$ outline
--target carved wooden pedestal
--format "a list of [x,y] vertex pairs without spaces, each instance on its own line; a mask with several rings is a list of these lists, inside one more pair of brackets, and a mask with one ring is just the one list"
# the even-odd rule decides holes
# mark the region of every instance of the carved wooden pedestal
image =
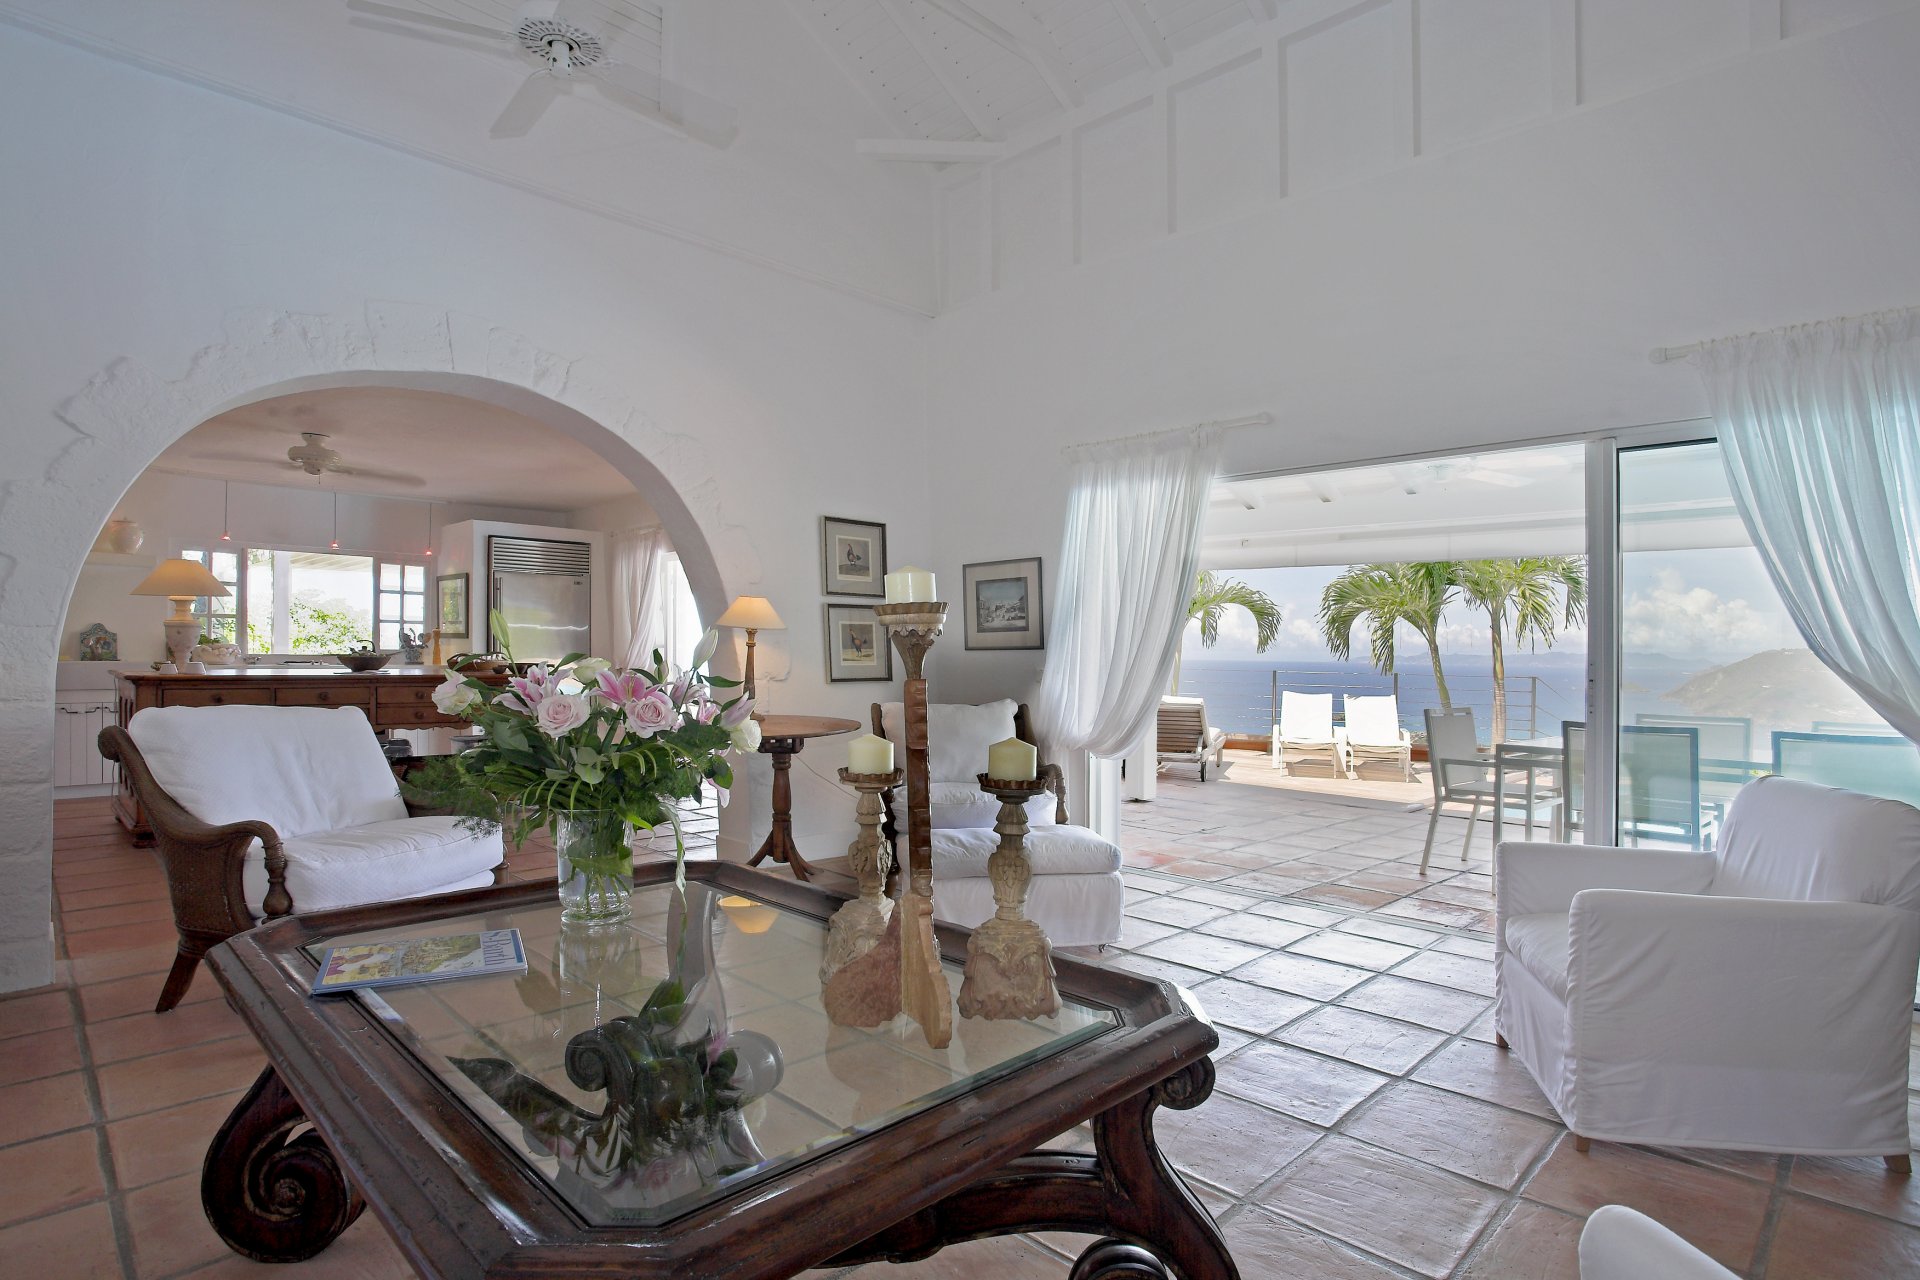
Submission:
[[1002,802],[995,828],[1001,839],[987,866],[996,904],[996,913],[973,932],[958,1004],[961,1016],[1006,1019],[1045,1017],[1058,1013],[1062,1005],[1055,985],[1049,940],[1039,926],[1023,914],[1032,871],[1023,842],[1028,831],[1025,803],[1045,790],[1045,782],[996,780],[983,773],[977,778],[982,789]]
[[903,1010],[920,1025],[931,1047],[944,1048],[952,1038],[952,997],[933,932],[927,698],[924,662],[945,622],[945,603],[914,603],[875,605],[875,614],[885,626],[907,669],[903,690],[906,767],[909,802],[907,882],[897,907],[902,950],[901,987]]

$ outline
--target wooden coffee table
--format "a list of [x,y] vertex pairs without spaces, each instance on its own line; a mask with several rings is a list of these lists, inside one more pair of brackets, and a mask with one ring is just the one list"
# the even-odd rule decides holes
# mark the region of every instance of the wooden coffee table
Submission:
[[[820,1008],[818,970],[836,894],[722,863],[689,864],[684,899],[673,889],[671,863],[639,867],[632,927],[563,931],[551,885],[518,886],[279,920],[217,946],[207,959],[271,1063],[216,1136],[205,1161],[202,1198],[214,1226],[238,1253],[283,1262],[317,1254],[369,1205],[423,1277],[784,1277],[814,1266],[922,1259],[951,1242],[1040,1229],[1098,1236],[1071,1269],[1077,1280],[1178,1276],[1183,1280],[1237,1280],[1237,1271],[1210,1217],[1153,1145],[1153,1112],[1198,1106],[1211,1094],[1216,1034],[1177,986],[1057,957],[1063,1011],[1050,1019],[995,1021],[954,1017],[953,1043],[937,1051],[904,1019],[870,1030],[832,1026]],[[649,1153],[607,1164],[605,1145],[577,1140],[603,1110],[616,1062],[604,1048],[665,977],[682,985],[691,1043],[735,1051],[754,1100],[727,1114],[723,1143],[664,1137],[647,1124],[626,1128]],[[319,947],[344,939],[419,936],[510,925],[523,931],[528,972],[318,999],[307,996]],[[958,991],[966,931],[938,928],[951,988]],[[1093,1153],[1045,1149],[1090,1120]]]

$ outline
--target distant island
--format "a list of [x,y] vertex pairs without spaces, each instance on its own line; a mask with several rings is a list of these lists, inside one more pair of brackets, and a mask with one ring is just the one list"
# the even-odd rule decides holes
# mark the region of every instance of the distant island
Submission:
[[1663,695],[1693,714],[1744,717],[1773,728],[1804,729],[1816,720],[1867,724],[1878,720],[1864,702],[1808,649],[1800,648],[1765,651],[1697,674]]

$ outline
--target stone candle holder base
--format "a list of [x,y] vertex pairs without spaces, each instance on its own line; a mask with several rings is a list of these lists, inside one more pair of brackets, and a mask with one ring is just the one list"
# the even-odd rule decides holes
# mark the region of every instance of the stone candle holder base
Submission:
[[1025,802],[1047,789],[1040,780],[997,780],[983,773],[977,777],[982,789],[1000,799],[1001,807],[995,828],[1001,839],[987,866],[996,902],[996,914],[973,932],[957,1007],[963,1016],[996,1019],[1036,1018],[1057,1014],[1062,1006],[1054,980],[1050,943],[1041,928],[1023,914],[1032,872],[1024,842],[1028,829]]
[[859,896],[843,905],[829,921],[829,937],[819,976],[823,984],[830,983],[845,966],[872,950],[885,932],[893,912],[893,901],[885,896],[884,888],[891,861],[891,850],[882,832],[883,810],[881,795],[886,789],[898,785],[905,775],[899,769],[887,774],[855,774],[845,768],[839,769],[839,779],[860,792],[856,813],[859,831],[848,852],[849,866],[859,884]]

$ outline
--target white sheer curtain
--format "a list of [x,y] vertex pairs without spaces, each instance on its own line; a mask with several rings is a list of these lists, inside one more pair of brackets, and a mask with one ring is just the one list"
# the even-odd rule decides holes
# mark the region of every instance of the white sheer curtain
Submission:
[[611,568],[609,599],[614,641],[606,656],[620,666],[630,668],[646,665],[654,648],[664,645],[666,638],[655,633],[664,574],[660,571],[662,556],[672,549],[670,541],[662,528],[656,526],[617,532],[608,539]]
[[1736,505],[1780,595],[1810,648],[1900,733],[1920,742],[1920,309],[1810,325],[1708,343],[1696,357],[1707,384]]
[[1220,449],[1221,429],[1207,426],[1068,450],[1074,466],[1058,579],[1060,585],[1048,637],[1048,654],[1037,713],[1039,727],[1055,751],[1083,750],[1097,756],[1119,756],[1132,746],[1156,708],[1180,644],[1198,565],[1202,524]]

